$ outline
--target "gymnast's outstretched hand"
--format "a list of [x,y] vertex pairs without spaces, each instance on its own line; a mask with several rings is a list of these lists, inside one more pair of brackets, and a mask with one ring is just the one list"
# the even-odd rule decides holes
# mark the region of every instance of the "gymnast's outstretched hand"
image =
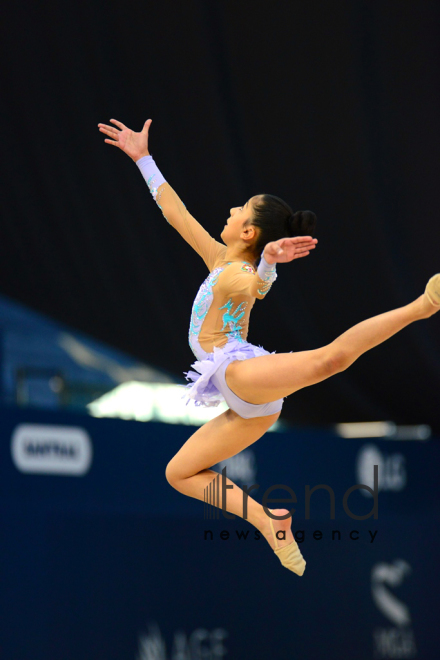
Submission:
[[311,250],[315,249],[318,240],[313,238],[310,236],[298,236],[296,237],[290,237],[279,239],[279,240],[267,243],[264,249],[264,257],[267,262],[271,264],[276,263],[286,263],[298,258],[304,257],[310,254]]
[[129,156],[136,162],[142,157],[150,155],[148,148],[148,132],[153,119],[148,119],[145,123],[142,131],[138,132],[133,131],[117,120],[113,119],[109,120],[119,128],[99,123],[99,131],[107,135],[112,139],[104,139],[105,142],[119,148]]

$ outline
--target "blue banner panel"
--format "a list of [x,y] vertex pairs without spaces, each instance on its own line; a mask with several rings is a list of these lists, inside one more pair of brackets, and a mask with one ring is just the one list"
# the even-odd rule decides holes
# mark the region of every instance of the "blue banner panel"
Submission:
[[[0,498],[1,532],[0,658],[10,660],[191,660],[226,658],[245,660],[279,660],[408,658],[437,659],[440,646],[438,618],[440,523],[438,511],[438,442],[410,443],[373,440],[343,440],[325,432],[305,429],[287,433],[272,433],[225,464],[236,485],[259,483],[256,499],[262,501],[265,490],[276,484],[294,489],[297,499],[292,528],[308,565],[302,578],[284,569],[269,546],[245,519],[205,518],[204,504],[174,491],[164,478],[166,463],[196,428],[87,418],[79,415],[2,409],[0,417]],[[346,514],[342,497],[363,472],[369,481],[371,459],[379,466],[378,516],[359,520]],[[347,497],[351,511],[363,516],[372,509],[375,498],[356,489]],[[331,519],[328,488],[311,494],[309,518],[305,515],[305,486],[327,485],[335,493],[335,517]],[[286,497],[281,488],[271,496]]]

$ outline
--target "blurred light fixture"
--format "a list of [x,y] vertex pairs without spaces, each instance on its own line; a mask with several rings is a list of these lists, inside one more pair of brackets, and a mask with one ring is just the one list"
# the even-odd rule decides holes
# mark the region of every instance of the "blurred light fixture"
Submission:
[[[130,381],[120,385],[86,405],[91,416],[98,417],[113,417],[141,421],[158,421],[168,423],[193,425],[200,426],[229,408],[224,402],[215,407],[196,406],[192,400],[187,404],[182,400],[184,385]],[[278,420],[269,430],[277,430],[279,424]]]
[[335,427],[337,434],[344,438],[367,438],[380,437],[392,440],[427,440],[431,435],[431,428],[427,425],[408,425],[401,426],[389,421],[380,421],[376,422],[344,423],[337,424]]

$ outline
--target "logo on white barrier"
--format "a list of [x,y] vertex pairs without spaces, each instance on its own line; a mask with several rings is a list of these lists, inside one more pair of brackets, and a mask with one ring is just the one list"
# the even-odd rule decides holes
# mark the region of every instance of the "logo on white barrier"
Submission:
[[92,444],[89,436],[85,429],[78,427],[35,424],[21,424],[14,429],[11,441],[11,452],[13,463],[19,471],[27,473],[53,474],[81,476],[87,473],[92,461]]
[[411,614],[408,606],[392,592],[391,588],[399,587],[407,576],[411,574],[411,566],[405,560],[397,559],[391,564],[381,562],[373,566],[371,576],[371,590],[373,600],[379,611],[392,623],[394,627],[384,628],[376,628],[373,632],[374,658],[391,658],[398,659],[415,658],[417,654],[414,632],[411,626]]

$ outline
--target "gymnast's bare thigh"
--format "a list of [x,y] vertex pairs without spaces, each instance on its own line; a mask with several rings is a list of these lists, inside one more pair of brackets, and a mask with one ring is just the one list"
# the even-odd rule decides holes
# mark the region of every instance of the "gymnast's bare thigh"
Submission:
[[260,428],[264,432],[270,428],[278,419],[281,414],[281,411],[274,413],[274,414],[257,417],[249,418],[244,418],[229,407],[223,414],[226,420],[230,422],[235,422],[239,424],[241,422],[245,423],[248,427],[252,426],[256,428]]

